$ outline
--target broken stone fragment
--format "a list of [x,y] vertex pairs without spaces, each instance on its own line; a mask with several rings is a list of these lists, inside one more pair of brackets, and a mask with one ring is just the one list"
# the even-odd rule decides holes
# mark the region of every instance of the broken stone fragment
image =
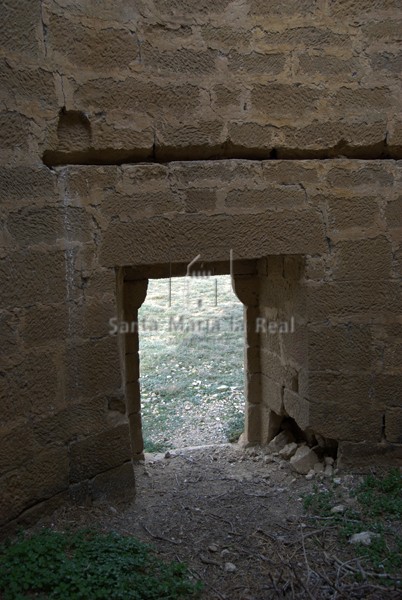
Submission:
[[314,465],[314,469],[315,473],[320,474],[322,474],[324,471],[324,465],[321,463],[319,462]]
[[286,445],[292,441],[294,440],[291,439],[290,433],[285,431],[281,431],[277,436],[273,438],[269,444],[268,443],[267,449],[272,452],[280,452]]
[[301,474],[306,475],[312,469],[314,469],[314,465],[319,462],[318,458],[315,452],[307,446],[300,446],[290,460],[290,462],[295,471]]
[[334,514],[343,513],[345,510],[345,506],[343,505],[337,505],[333,507],[330,512]]
[[324,475],[328,477],[332,477],[333,473],[333,467],[330,465],[325,466]]
[[226,562],[224,568],[225,572],[232,573],[234,573],[237,569],[237,568],[234,564],[230,562]]
[[366,546],[369,546],[372,542],[373,539],[380,537],[379,534],[377,534],[373,532],[367,531],[363,531],[365,532],[360,532],[355,534],[350,537],[349,542],[349,543],[354,544],[362,544]]
[[306,480],[311,480],[315,477],[315,473],[314,469],[312,469],[307,473],[306,477],[305,475]]
[[288,460],[294,455],[297,450],[298,446],[295,442],[292,442],[285,445],[283,449],[279,451],[279,457],[280,455],[283,459]]

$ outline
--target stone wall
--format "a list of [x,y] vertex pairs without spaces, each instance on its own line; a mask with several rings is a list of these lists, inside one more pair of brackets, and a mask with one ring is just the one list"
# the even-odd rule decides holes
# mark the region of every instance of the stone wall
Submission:
[[309,366],[308,362],[309,354],[309,328],[311,320],[308,315],[307,281],[304,281],[304,257],[288,255],[290,256],[271,256],[261,261],[260,272],[260,294],[259,301],[261,370],[262,405],[261,409],[263,413],[261,438],[263,443],[268,443],[277,432],[282,420],[277,418],[285,415],[294,419],[302,431],[309,431],[311,415],[308,386]]
[[[4,157],[21,164],[37,164],[38,157],[47,152],[47,161],[81,162],[85,156],[98,161],[179,158],[210,158],[222,154],[265,158],[274,150],[278,158],[337,156],[398,157],[401,153],[401,53],[399,45],[402,12],[399,0],[306,0],[289,2],[257,0],[173,0],[120,0],[112,4],[107,0],[15,0],[2,6],[0,79],[1,83],[1,136],[7,151]],[[78,112],[59,126],[59,109]]]
[[132,444],[139,406],[126,406],[128,395],[123,342],[109,335],[108,320],[122,310],[121,268],[142,267],[145,279],[157,265],[186,264],[200,252],[206,262],[228,261],[231,249],[236,259],[257,261],[257,273],[239,278],[238,291],[250,318],[275,316],[285,319],[296,316],[296,335],[248,337],[247,344],[247,428],[251,441],[266,442],[284,414],[294,418],[300,428],[337,441],[343,465],[382,460],[395,463],[402,458],[402,291],[402,223],[401,164],[402,136],[399,38],[402,14],[399,0],[306,0],[295,2],[184,0],[118,0],[15,0],[0,7],[0,209],[1,213],[0,266],[1,309],[0,524],[36,515],[41,506],[48,509],[72,495],[98,494],[112,475],[130,483],[130,459],[141,451]]

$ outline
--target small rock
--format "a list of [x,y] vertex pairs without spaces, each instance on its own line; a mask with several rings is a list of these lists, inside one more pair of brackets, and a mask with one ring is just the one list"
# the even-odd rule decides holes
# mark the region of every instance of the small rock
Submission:
[[335,514],[338,513],[342,513],[346,510],[345,509],[344,505],[337,505],[333,507],[330,512]]
[[286,517],[286,521],[290,523],[294,523],[298,521],[298,518],[294,515],[289,515]]
[[306,446],[302,446],[297,449],[295,455],[291,457],[290,462],[295,471],[301,474],[306,475],[310,470],[314,468],[314,465],[318,462],[318,458],[315,452]]
[[325,465],[329,465],[333,466],[334,464],[334,460],[333,458],[329,456],[325,456],[324,459]]
[[334,477],[333,482],[336,485],[340,485],[341,483],[341,479],[339,478],[335,478]]
[[379,534],[377,534],[373,532],[367,531],[365,531],[352,535],[349,540],[349,543],[354,544],[362,544],[366,546],[370,545],[373,539],[380,537]]
[[240,436],[237,443],[240,447],[245,448],[247,447],[248,443],[245,435],[244,432],[240,435]]
[[311,469],[307,474],[305,477],[306,480],[312,480],[314,477],[316,473],[315,473],[314,469]]
[[209,551],[212,552],[217,552],[218,550],[218,546],[215,544],[211,544],[208,548]]
[[296,443],[295,442],[291,442],[279,451],[279,456],[280,456],[286,460],[289,460],[296,452],[298,447]]
[[274,458],[272,456],[268,455],[264,457],[264,462],[268,464],[271,463],[275,462]]
[[220,554],[220,555],[222,558],[227,557],[230,553],[231,552],[227,549],[223,549]]
[[274,452],[278,452],[284,448],[288,443],[292,441],[288,432],[284,431],[281,431],[276,437],[271,440],[267,447],[270,451]]
[[332,477],[333,473],[333,467],[330,465],[325,466],[324,475],[328,477]]
[[164,455],[165,459],[168,459],[172,457],[171,453],[168,451],[164,453],[166,454]]
[[324,472],[324,465],[321,463],[319,462],[314,465],[314,469],[315,473],[320,474]]
[[224,568],[225,572],[232,573],[234,573],[237,569],[237,568],[234,564],[230,562],[226,562]]

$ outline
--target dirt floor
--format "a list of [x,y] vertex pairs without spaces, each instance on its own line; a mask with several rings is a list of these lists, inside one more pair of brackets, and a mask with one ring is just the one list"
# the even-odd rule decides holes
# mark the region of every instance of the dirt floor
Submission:
[[[146,461],[136,466],[137,495],[135,501],[129,505],[100,503],[91,507],[69,506],[57,511],[45,524],[56,528],[94,526],[135,536],[153,544],[162,558],[187,562],[193,576],[204,583],[203,600],[264,600],[272,598],[360,599],[401,598],[401,592],[384,587],[381,580],[368,578],[361,562],[353,555],[353,547],[340,544],[335,531],[319,517],[306,516],[303,506],[303,495],[330,485],[327,478],[309,480],[293,472],[288,462],[257,449],[242,450],[238,445],[223,445],[177,450],[165,455],[147,455]],[[358,479],[359,475],[336,474],[336,484],[347,489]]]

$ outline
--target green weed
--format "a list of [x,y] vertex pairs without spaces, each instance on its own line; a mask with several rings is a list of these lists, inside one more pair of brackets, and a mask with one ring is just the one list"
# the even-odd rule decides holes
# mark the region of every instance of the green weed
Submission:
[[243,433],[244,429],[244,423],[245,419],[244,416],[244,412],[240,412],[235,414],[229,418],[225,424],[225,433],[229,442],[233,443],[238,441],[239,437]]
[[145,437],[144,442],[144,451],[150,453],[161,453],[171,448],[171,445],[167,442],[155,442]]
[[313,489],[313,493],[304,496],[303,500],[304,508],[309,510],[315,514],[323,517],[327,517],[331,515],[331,509],[334,505],[334,494],[333,490],[318,491],[318,486],[314,483]]
[[371,517],[393,517],[398,519],[402,519],[402,478],[398,468],[393,468],[384,477],[380,478],[370,474],[365,478],[363,482],[357,489],[355,494],[365,514]]
[[197,597],[201,585],[190,580],[185,566],[180,563],[165,564],[157,558],[150,548],[134,538],[113,533],[102,533],[91,531],[82,531],[74,533],[62,533],[48,530],[26,537],[20,536],[17,541],[0,546],[0,591],[4,600],[20,600],[33,597],[63,600],[82,600],[95,599],[172,600]]
[[[319,490],[315,485],[312,493],[304,497],[304,508],[313,514],[325,517],[327,526],[337,526],[340,541],[346,544],[352,535],[364,531],[370,531],[377,535],[368,546],[358,544],[354,546],[356,554],[366,559],[371,568],[380,572],[395,573],[402,568],[402,538],[394,524],[401,521],[402,513],[402,477],[398,469],[390,469],[388,473],[381,477],[370,474],[366,476],[361,484],[349,491],[349,500],[354,497],[355,501],[352,508],[348,503],[348,498],[342,497],[345,492],[338,486],[333,486],[328,490]],[[345,509],[343,513],[332,513],[331,508],[336,504],[345,502]]]

